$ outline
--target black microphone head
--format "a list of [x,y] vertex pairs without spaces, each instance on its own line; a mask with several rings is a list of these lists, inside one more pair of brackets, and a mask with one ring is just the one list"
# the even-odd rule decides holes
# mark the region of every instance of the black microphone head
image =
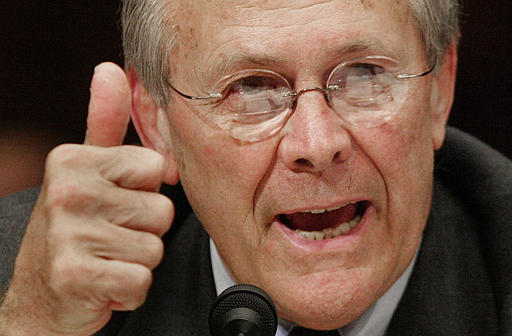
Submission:
[[278,321],[276,309],[269,295],[261,289],[251,285],[243,284],[230,287],[220,294],[210,310],[209,323],[211,336],[274,336],[276,332]]

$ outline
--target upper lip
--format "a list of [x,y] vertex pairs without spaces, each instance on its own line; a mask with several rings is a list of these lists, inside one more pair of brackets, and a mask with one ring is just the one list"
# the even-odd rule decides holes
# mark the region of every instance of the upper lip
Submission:
[[334,203],[330,203],[330,205],[324,206],[323,205],[317,206],[303,206],[280,212],[275,216],[283,215],[287,215],[299,212],[303,212],[320,211],[322,210],[329,211],[346,206],[350,204],[358,203],[359,202],[367,201],[369,200],[361,199],[356,199],[358,200],[343,201]]

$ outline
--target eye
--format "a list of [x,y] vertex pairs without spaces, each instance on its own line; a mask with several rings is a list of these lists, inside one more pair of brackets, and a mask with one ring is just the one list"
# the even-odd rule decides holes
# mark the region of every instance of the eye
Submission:
[[232,114],[239,118],[245,118],[250,116],[252,118],[269,118],[280,112],[288,106],[290,98],[283,94],[290,91],[288,84],[283,78],[272,73],[254,74],[238,78],[233,78],[230,82],[225,84],[225,88],[223,91],[223,96],[222,109],[224,114]]
[[351,105],[358,107],[369,107],[381,104],[391,99],[391,86],[396,80],[392,74],[382,65],[375,63],[357,62],[349,64],[342,64],[334,70],[329,79],[328,87],[334,89],[330,95],[332,100],[342,100]]
[[276,95],[276,93],[280,94],[287,85],[279,78],[264,76],[250,76],[248,77],[240,78],[229,84],[225,90],[224,95],[226,97],[240,95],[247,98],[251,98],[272,97]]
[[378,80],[380,75],[387,73],[382,67],[376,65],[370,64],[355,64],[347,67],[347,80],[349,85],[352,83],[365,83],[374,82]]
[[338,67],[331,75],[329,83],[330,86],[334,85],[340,89],[354,88],[359,86],[364,87],[369,85],[382,84],[388,79],[389,75],[387,71],[383,67],[379,65],[367,63],[356,63]]

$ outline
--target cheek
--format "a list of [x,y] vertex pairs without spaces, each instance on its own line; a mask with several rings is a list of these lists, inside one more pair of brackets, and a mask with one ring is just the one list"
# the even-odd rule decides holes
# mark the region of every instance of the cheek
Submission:
[[233,139],[222,130],[213,128],[205,123],[186,106],[178,102],[175,109],[169,113],[169,120],[171,124],[171,134],[172,146],[178,167],[181,182],[192,206],[199,218],[206,228],[221,227],[243,221],[253,212],[253,208],[255,193],[271,164],[275,150],[273,141],[269,141],[252,144],[243,144]]
[[404,104],[398,113],[391,121],[372,131],[373,133],[369,141],[371,144],[365,147],[371,152],[370,157],[375,157],[375,163],[384,176],[389,178],[393,177],[401,181],[398,185],[402,185],[408,183],[420,182],[420,178],[431,172],[433,163],[432,130],[432,124],[428,92],[430,91],[426,90],[416,90]]
[[[415,101],[405,106],[400,112],[400,116],[388,123],[364,133],[365,137],[361,142],[364,150],[379,172],[385,184],[387,201],[385,213],[388,233],[393,237],[392,241],[400,242],[407,245],[409,241],[414,241],[411,237],[419,237],[428,217],[432,187],[433,161],[434,151],[432,145],[432,130],[427,101],[427,97],[416,97]],[[402,246],[399,243],[394,246]]]

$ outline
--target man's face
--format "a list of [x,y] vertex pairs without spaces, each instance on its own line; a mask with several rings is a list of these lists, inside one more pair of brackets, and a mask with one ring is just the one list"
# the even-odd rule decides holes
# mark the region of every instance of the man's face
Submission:
[[[226,133],[207,124],[193,112],[196,105],[174,94],[168,110],[172,150],[179,169],[179,177],[196,214],[213,239],[225,264],[236,282],[254,284],[266,290],[275,302],[281,317],[312,328],[336,328],[354,320],[386,291],[407,267],[415,253],[429,212],[432,182],[433,151],[443,140],[433,136],[432,99],[433,75],[409,81],[409,95],[394,118],[378,127],[357,127],[348,125],[330,108],[321,92],[313,91],[300,95],[294,112],[280,133],[258,142],[244,143],[233,139]],[[222,76],[246,68],[264,68],[281,74],[289,80],[294,90],[323,86],[330,71],[339,63],[362,56],[378,54],[398,59],[408,73],[420,73],[430,66],[425,59],[420,35],[405,1],[203,1],[195,8],[181,9],[178,17],[179,33],[178,45],[173,51],[172,67],[173,85],[192,95],[203,95]],[[348,222],[359,213],[362,218],[348,233],[331,239],[311,240],[300,236],[295,229],[313,230]],[[302,211],[328,210],[324,213],[314,214]],[[367,45],[367,49],[354,48],[353,45]]]

